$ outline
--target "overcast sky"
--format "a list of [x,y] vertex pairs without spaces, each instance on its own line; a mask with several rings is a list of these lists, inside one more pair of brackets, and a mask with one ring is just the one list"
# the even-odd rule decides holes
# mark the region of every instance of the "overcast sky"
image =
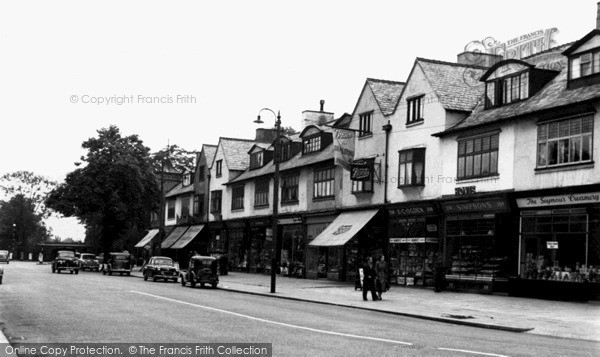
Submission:
[[[326,100],[325,109],[339,115],[352,111],[367,77],[405,82],[416,56],[453,62],[469,42],[490,37],[502,42],[542,29],[558,28],[554,39],[560,44],[575,41],[596,27],[597,1],[530,1],[516,0],[490,1],[276,1],[145,1],[4,1],[0,6],[0,116],[2,127],[0,145],[0,174],[26,169],[61,182],[82,154],[81,143],[96,134],[96,130],[115,123],[125,135],[136,134],[155,152],[169,142],[190,150],[200,150],[202,143],[217,144],[219,136],[253,138],[255,127],[254,120],[259,109],[265,107],[281,111],[283,125],[299,129],[301,112],[307,109],[318,110],[320,98]],[[54,233],[64,238],[83,239],[83,231],[69,224],[52,222]],[[265,116],[266,123],[271,125],[275,119]],[[101,100],[114,102],[98,104]]]

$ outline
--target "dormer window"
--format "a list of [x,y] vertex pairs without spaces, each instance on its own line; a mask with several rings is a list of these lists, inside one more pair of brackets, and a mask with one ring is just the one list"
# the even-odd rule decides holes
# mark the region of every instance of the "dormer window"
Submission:
[[291,142],[287,142],[289,143],[282,143],[280,149],[281,147],[281,157],[280,162],[286,161],[290,159],[292,155],[292,146]]
[[485,102],[486,108],[496,107],[509,104],[529,98],[529,72],[525,71],[517,74],[494,79],[486,82],[486,104]]
[[570,79],[576,79],[582,77],[589,76],[595,74],[600,73],[600,49],[595,49],[591,51],[583,54],[579,54],[574,56],[569,59],[570,65],[569,71]]
[[306,138],[303,139],[303,154],[306,154],[320,151],[321,149],[321,136],[322,135],[319,134]]
[[183,179],[182,182],[183,186],[189,186],[191,183],[191,174],[188,173],[183,175]]
[[256,169],[262,167],[264,164],[264,153],[265,152],[262,151],[251,154],[250,159],[250,169]]

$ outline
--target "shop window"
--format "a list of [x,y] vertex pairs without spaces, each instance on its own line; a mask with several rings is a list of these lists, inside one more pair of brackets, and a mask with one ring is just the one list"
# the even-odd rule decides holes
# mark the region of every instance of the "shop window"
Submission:
[[458,164],[457,175],[458,179],[465,179],[483,177],[498,175],[498,162],[499,134],[495,134],[487,135],[474,138],[462,139],[458,141]]
[[221,208],[222,200],[221,202],[222,195],[222,191],[220,190],[214,190],[216,191],[211,191],[211,213],[219,213],[221,212]]
[[423,121],[424,119],[424,111],[425,95],[421,95],[419,96],[407,99],[407,119],[406,124],[411,124]]
[[216,177],[220,177],[222,174],[222,160],[218,160],[215,162],[216,168]]
[[239,210],[244,209],[244,185],[239,185],[237,186],[233,186],[232,189],[232,204],[231,209],[234,210]]
[[399,151],[399,170],[398,187],[413,186],[424,186],[425,149],[415,149]]
[[574,208],[537,211],[523,211],[521,218],[521,277],[526,279],[580,282],[600,282],[598,260],[593,254],[593,245],[597,243],[592,241],[590,246],[590,236],[589,227],[590,217],[585,208]]
[[315,169],[314,174],[313,194],[313,198],[325,198],[334,197],[335,168],[325,168]]
[[247,266],[247,256],[246,251],[243,240],[244,236],[244,231],[241,229],[231,229],[228,233],[228,241],[229,249],[228,256],[229,266],[231,271],[242,271],[246,270]]
[[485,105],[486,108],[491,108],[509,104],[523,100],[528,98],[530,94],[529,89],[529,72],[523,72],[518,74],[495,79],[486,82]]
[[281,203],[298,203],[298,193],[299,175],[292,175],[294,176],[289,176],[282,178],[281,183]]
[[581,163],[592,161],[592,150],[593,116],[590,115],[581,117],[545,123],[538,125],[537,156],[537,167],[542,168]]
[[321,134],[315,134],[317,135],[313,136],[303,139],[303,154],[307,154],[320,151],[321,149]]
[[359,137],[362,137],[372,135],[372,111],[369,111],[371,112],[360,114],[359,117]]
[[269,197],[269,180],[263,179],[255,181],[255,190],[254,205],[255,207],[268,206],[269,202],[268,195]]
[[167,219],[171,220],[174,219],[175,219],[175,200],[173,199],[169,199],[167,202]]

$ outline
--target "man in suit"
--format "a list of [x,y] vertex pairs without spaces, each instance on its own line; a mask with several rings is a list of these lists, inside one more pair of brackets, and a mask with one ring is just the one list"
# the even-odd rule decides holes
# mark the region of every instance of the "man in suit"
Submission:
[[365,264],[363,268],[363,276],[364,274],[363,283],[363,287],[362,292],[363,296],[363,300],[367,301],[367,290],[371,291],[372,300],[374,301],[378,300],[378,298],[375,289],[375,285],[376,271],[374,266],[372,257],[368,257]]

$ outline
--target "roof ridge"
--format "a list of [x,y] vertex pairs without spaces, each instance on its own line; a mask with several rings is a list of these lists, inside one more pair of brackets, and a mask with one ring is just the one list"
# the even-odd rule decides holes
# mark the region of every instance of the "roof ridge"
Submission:
[[569,47],[576,43],[578,41],[573,41],[567,43],[550,48],[525,57],[521,58],[521,60],[525,60],[530,59],[534,57],[539,55],[548,53],[552,51],[557,51],[559,48],[564,47]]
[[415,61],[419,61],[433,63],[437,64],[448,65],[458,67],[474,68],[475,69],[487,70],[488,68],[489,67],[474,65],[457,63],[438,60],[430,59],[420,57],[417,57]]
[[243,139],[239,138],[223,137],[218,138],[221,140],[242,141],[247,142],[259,142],[259,141],[252,139]]
[[219,145],[207,144],[203,144],[203,146],[211,147],[215,147],[215,148]]
[[379,82],[391,84],[398,84],[405,85],[406,83],[407,82],[395,81],[390,80],[378,79],[369,77],[368,76],[366,80],[369,81]]

